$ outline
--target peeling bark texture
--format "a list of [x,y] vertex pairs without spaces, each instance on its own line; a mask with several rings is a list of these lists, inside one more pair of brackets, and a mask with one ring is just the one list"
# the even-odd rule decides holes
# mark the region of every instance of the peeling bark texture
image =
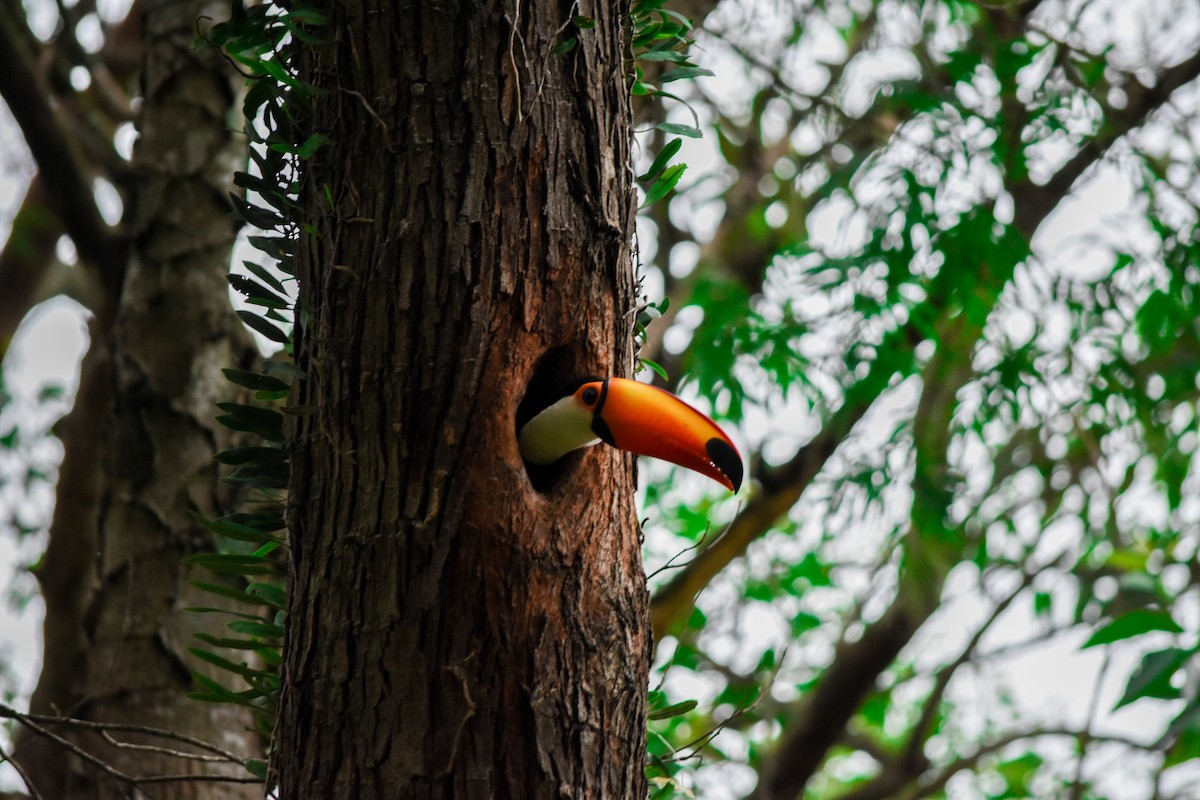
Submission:
[[[215,604],[187,583],[189,579],[213,580],[211,574],[183,566],[180,558],[214,545],[189,516],[190,509],[212,516],[228,510],[214,477],[212,454],[226,445],[227,434],[214,423],[213,403],[233,394],[218,370],[226,366],[248,366],[256,356],[251,341],[230,309],[224,277],[236,230],[226,196],[245,144],[231,134],[230,114],[238,99],[233,76],[215,50],[193,47],[197,17],[219,17],[223,4],[193,0],[160,0],[146,4],[146,58],[143,75],[143,103],[132,167],[132,207],[126,210],[132,245],[123,285],[96,310],[75,407],[58,429],[65,450],[47,553],[38,573],[46,605],[44,667],[30,705],[36,712],[156,727],[190,735],[249,756],[259,746],[247,716],[231,707],[200,704],[185,697],[199,663],[187,652],[194,630],[221,633],[225,620],[184,611],[186,607]],[[44,798],[124,798],[133,792],[48,740],[24,733],[16,754]],[[126,774],[139,776],[230,771],[143,750],[114,749],[96,736],[61,727],[55,730]],[[154,798],[254,797],[262,788],[194,781],[154,785]],[[178,744],[123,735],[118,739],[188,750]]]
[[[630,257],[633,217],[626,2],[326,3],[328,44],[307,52],[303,77],[318,87],[311,126],[333,139],[305,168],[305,212],[314,228],[301,247],[298,358],[309,377],[298,390],[290,513],[292,571],[282,706],[274,766],[283,798],[644,798],[644,715],[651,642],[630,456],[596,447],[561,461],[557,474],[534,485],[518,453],[516,415],[525,393],[570,376],[629,374],[635,289]],[[578,44],[563,55],[553,49],[574,36]],[[595,27],[576,29],[575,15],[592,18]]]

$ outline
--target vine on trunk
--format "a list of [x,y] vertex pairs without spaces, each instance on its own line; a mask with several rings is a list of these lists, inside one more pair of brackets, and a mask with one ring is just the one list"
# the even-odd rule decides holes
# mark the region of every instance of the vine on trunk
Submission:
[[[197,613],[232,614],[227,638],[196,634],[203,644],[189,649],[198,658],[233,674],[247,687],[237,691],[197,671],[193,675],[199,687],[189,695],[199,701],[236,704],[252,709],[260,732],[270,741],[277,716],[286,592],[283,577],[286,570],[285,496],[290,474],[289,455],[284,447],[286,415],[298,411],[286,405],[293,381],[306,377],[291,361],[292,345],[294,254],[301,227],[297,201],[299,166],[328,141],[320,134],[301,135],[301,120],[313,90],[295,77],[294,46],[318,42],[312,31],[327,22],[321,14],[303,7],[285,9],[273,3],[247,7],[235,1],[230,19],[211,28],[202,38],[222,50],[248,79],[249,87],[243,103],[244,131],[249,143],[250,168],[234,177],[245,196],[230,194],[237,216],[260,233],[247,238],[260,257],[243,262],[244,274],[230,273],[228,281],[249,307],[236,312],[246,325],[283,349],[277,357],[264,359],[262,371],[222,370],[231,384],[253,393],[254,403],[223,402],[218,422],[258,439],[260,443],[230,448],[213,457],[233,469],[220,479],[235,486],[245,497],[244,510],[215,520],[196,515],[197,522],[218,536],[218,552],[192,556],[184,560],[238,580],[240,589],[218,582],[194,582],[197,587],[240,605],[241,610],[205,607],[189,609]],[[245,767],[264,781],[268,778],[266,758],[247,760]]]

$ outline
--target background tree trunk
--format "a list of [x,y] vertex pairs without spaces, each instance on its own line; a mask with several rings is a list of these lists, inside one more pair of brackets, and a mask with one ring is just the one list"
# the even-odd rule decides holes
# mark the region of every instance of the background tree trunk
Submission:
[[[46,605],[44,666],[31,703],[31,711],[156,727],[199,738],[248,755],[255,750],[250,718],[227,705],[209,706],[186,698],[197,663],[186,651],[197,628],[217,634],[225,621],[184,611],[185,607],[214,604],[186,581],[212,576],[180,565],[181,557],[213,547],[188,514],[194,509],[212,517],[229,504],[220,497],[211,458],[229,439],[213,420],[213,402],[231,397],[233,387],[220,378],[220,366],[248,366],[257,357],[251,341],[230,309],[224,277],[236,230],[227,199],[234,170],[243,162],[244,142],[231,134],[229,116],[237,96],[230,72],[215,49],[193,47],[197,18],[220,10],[195,0],[166,0],[146,5],[143,105],[133,163],[132,208],[125,214],[131,246],[123,280],[114,280],[95,314],[75,407],[58,428],[65,450],[47,553],[38,573]],[[64,751],[60,745],[25,733],[16,754],[44,798],[127,797],[129,789]],[[112,749],[95,736],[57,727],[56,731],[129,776],[206,772],[203,765],[152,752]],[[155,786],[154,798],[252,797],[261,789],[195,782]]]
[[[643,797],[644,713],[651,642],[630,459],[606,447],[571,457],[554,479],[533,486],[517,450],[515,417],[528,389],[541,394],[558,376],[630,373],[634,291],[630,253],[633,201],[625,3],[523,3],[325,3],[332,42],[312,53],[303,78],[318,87],[312,127],[333,139],[306,167],[305,212],[315,231],[303,241],[297,359],[310,378],[298,389],[297,403],[312,412],[296,419],[291,500],[292,574],[277,766],[284,798],[343,797]],[[590,17],[596,26],[578,31],[571,15]],[[579,43],[563,56],[552,51],[573,36]]]

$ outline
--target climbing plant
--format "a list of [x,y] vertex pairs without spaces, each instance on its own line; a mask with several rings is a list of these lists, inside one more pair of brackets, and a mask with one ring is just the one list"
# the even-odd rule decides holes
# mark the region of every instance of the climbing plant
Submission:
[[[254,710],[256,721],[266,740],[270,740],[278,707],[280,649],[284,633],[286,549],[285,493],[289,482],[289,459],[284,445],[287,416],[298,411],[287,405],[293,381],[306,377],[291,361],[291,325],[294,318],[293,259],[302,221],[298,217],[297,196],[300,164],[326,142],[319,133],[297,136],[311,89],[296,79],[291,59],[295,47],[313,44],[324,17],[309,8],[234,3],[232,17],[206,31],[205,43],[220,48],[244,73],[248,84],[242,110],[250,157],[247,169],[235,175],[235,184],[243,191],[230,195],[231,202],[250,233],[246,238],[256,256],[242,261],[243,271],[230,273],[229,284],[243,299],[246,307],[236,311],[245,324],[278,350],[256,371],[223,369],[230,386],[249,398],[220,403],[218,421],[254,441],[216,454],[215,459],[230,469],[219,479],[237,488],[245,509],[218,519],[195,518],[221,542],[218,552],[192,556],[185,560],[237,580],[237,586],[214,582],[195,582],[198,587],[235,603],[241,610],[200,606],[192,612],[231,614],[228,637],[197,634],[203,644],[190,649],[198,658],[235,676],[246,686],[238,691],[199,672],[193,673],[199,688],[190,695],[199,701],[241,704]],[[246,765],[265,780],[266,760],[253,760]]]

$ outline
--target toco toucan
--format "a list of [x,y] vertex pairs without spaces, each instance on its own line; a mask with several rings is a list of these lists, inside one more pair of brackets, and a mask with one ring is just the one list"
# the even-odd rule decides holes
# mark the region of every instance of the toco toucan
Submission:
[[603,441],[619,449],[666,460],[709,476],[736,493],[742,482],[743,466],[739,453],[727,435],[709,418],[669,392],[640,382],[618,378],[586,378],[578,388],[550,405],[530,419],[519,431],[520,452],[525,460],[536,465],[549,465],[574,450]]

